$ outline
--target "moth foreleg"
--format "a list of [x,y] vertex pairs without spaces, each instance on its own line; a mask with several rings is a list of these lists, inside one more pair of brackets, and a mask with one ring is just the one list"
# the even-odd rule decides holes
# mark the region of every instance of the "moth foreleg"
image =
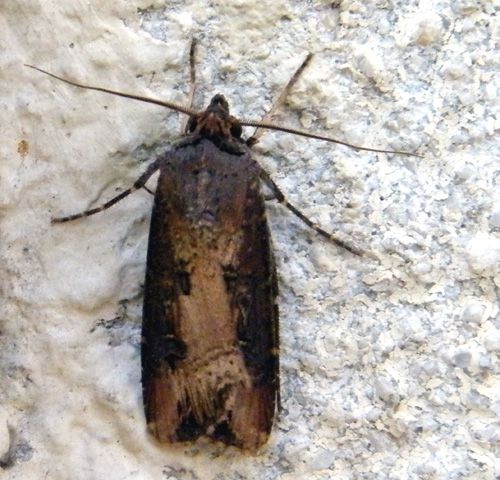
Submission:
[[154,196],[155,194],[155,192],[154,192],[145,185],[144,184],[142,188],[149,193]]
[[[188,96],[188,105],[191,109],[193,105],[196,86],[196,48],[197,42],[196,38],[192,38],[190,48],[189,54],[190,74],[190,88]],[[182,127],[181,134],[185,134],[189,133],[188,130],[189,121],[190,117],[188,117],[183,123]]]
[[52,218],[50,223],[62,223],[93,215],[109,208],[123,199],[135,191],[143,187],[151,193],[152,192],[144,186],[149,179],[159,168],[161,161],[165,161],[165,157],[160,157],[148,167],[148,168],[136,181],[132,187],[122,192],[121,193],[102,205],[98,207],[75,214],[63,217]]
[[271,190],[275,199],[282,204],[307,225],[314,230],[320,235],[340,247],[356,255],[361,256],[365,254],[363,250],[348,244],[331,233],[330,233],[323,229],[310,219],[303,213],[288,201],[283,193],[267,172],[261,168],[260,177]]
[[[294,73],[287,84],[282,90],[276,99],[275,99],[271,108],[264,116],[261,120],[262,123],[271,122],[278,108],[282,105],[300,76],[311,60],[314,54],[309,53]],[[263,130],[257,127],[251,137],[249,137],[246,141],[247,146],[251,147],[257,143],[264,132]]]

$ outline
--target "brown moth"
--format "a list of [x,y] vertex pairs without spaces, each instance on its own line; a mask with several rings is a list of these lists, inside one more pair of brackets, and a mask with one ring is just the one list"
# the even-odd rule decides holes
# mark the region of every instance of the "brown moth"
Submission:
[[[278,187],[251,155],[249,148],[258,141],[259,131],[245,141],[241,138],[242,126],[273,129],[338,143],[362,150],[415,155],[407,152],[395,152],[355,146],[327,137],[275,125],[269,122],[275,109],[283,100],[312,56],[308,55],[279,97],[274,107],[261,122],[241,121],[230,115],[227,100],[220,93],[214,96],[205,111],[200,112],[168,102],[81,84],[62,78],[36,67],[30,67],[71,85],[152,103],[179,111],[189,116],[183,139],[170,150],[155,160],[133,186],[99,207],[74,215],[53,219],[54,223],[66,222],[103,211],[138,189],[143,188],[154,173],[160,171],[151,219],[144,296],[142,338],[142,381],[145,415],[149,430],[161,442],[187,441],[206,435],[230,445],[252,450],[261,446],[268,440],[279,399],[279,346],[276,271],[260,185],[261,180],[269,187],[276,199],[323,237],[357,255],[363,253],[323,230],[287,201]],[[191,100],[194,92],[194,41],[191,48]]]

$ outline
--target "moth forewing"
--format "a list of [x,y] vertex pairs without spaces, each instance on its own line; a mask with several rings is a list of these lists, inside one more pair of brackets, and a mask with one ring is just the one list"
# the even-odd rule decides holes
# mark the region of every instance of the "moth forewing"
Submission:
[[269,232],[265,216],[264,201],[259,188],[260,167],[251,159],[246,146],[241,145],[241,154],[228,153],[208,139],[194,138],[174,151],[169,163],[161,166],[151,221],[145,284],[143,322],[142,375],[143,393],[147,421],[150,429],[160,441],[175,441],[192,440],[202,434],[247,449],[254,449],[266,442],[271,429],[279,384],[278,378],[277,347],[276,273],[271,251]]

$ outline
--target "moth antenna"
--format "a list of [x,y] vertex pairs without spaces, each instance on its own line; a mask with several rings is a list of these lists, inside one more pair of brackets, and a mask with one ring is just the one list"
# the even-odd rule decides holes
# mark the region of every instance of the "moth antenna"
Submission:
[[[27,67],[49,76],[65,83],[79,88],[101,92],[157,105],[168,108],[193,117],[199,114],[196,110],[179,105],[175,103],[123,92],[116,91],[101,87],[91,86],[72,81],[59,76],[38,67],[27,64],[23,64]],[[423,156],[412,152],[378,149],[351,144],[340,140],[325,136],[315,134],[298,129],[286,127],[262,121],[243,120],[239,122],[242,126],[247,126],[284,132],[343,145],[353,149],[367,151],[392,154],[397,154],[422,158]],[[309,56],[304,63],[304,68],[309,59]],[[301,65],[298,70],[303,70]]]
[[303,130],[277,125],[271,123],[248,120],[241,120],[239,123],[243,126],[253,127],[279,131],[298,135],[314,139],[321,140],[338,144],[357,150],[369,151],[374,152],[394,154],[423,158],[423,156],[412,152],[388,150],[361,146],[352,144],[330,137],[314,134]]
[[141,96],[112,90],[106,88],[91,86],[72,81],[56,75],[33,65],[25,64],[25,66],[35,70],[58,80],[70,85],[80,88],[90,90],[97,91],[114,95],[157,105],[165,107],[185,114],[190,116],[194,116],[198,115],[198,112],[190,108],[179,105],[175,103]]

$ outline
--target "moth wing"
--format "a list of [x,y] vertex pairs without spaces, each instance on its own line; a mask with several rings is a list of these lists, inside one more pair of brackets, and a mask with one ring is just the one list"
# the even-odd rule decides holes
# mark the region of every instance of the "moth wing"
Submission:
[[254,190],[249,192],[249,208],[246,215],[248,220],[245,230],[242,247],[245,254],[240,256],[234,288],[233,307],[237,316],[238,336],[246,368],[252,380],[250,386],[243,384],[238,385],[235,404],[230,416],[229,426],[236,443],[250,449],[257,448],[266,442],[271,430],[276,408],[276,403],[279,399],[279,361],[278,352],[279,346],[278,311],[276,303],[277,289],[277,280],[269,230],[265,216],[264,201],[259,189],[256,185]]
[[[229,180],[219,179],[216,185],[224,185],[227,200],[232,200],[231,191],[240,196],[232,212],[220,213],[238,233],[227,238],[221,232],[215,243],[210,235],[205,239],[202,229],[186,227],[187,216],[203,214],[181,212],[185,205],[195,209],[199,204],[205,213],[215,197],[207,191],[207,182],[212,179],[199,163],[209,147],[201,145],[186,151],[182,168],[191,170],[160,176],[151,221],[144,297],[142,361],[143,398],[148,427],[158,440],[169,442],[191,440],[205,433],[220,441],[247,449],[255,449],[264,444],[270,433],[279,391],[278,362],[278,319],[275,298],[277,294],[276,276],[264,206],[257,175],[248,156],[247,170],[239,168]],[[178,253],[190,250],[197,246],[185,272]],[[222,171],[237,160],[217,151],[217,158],[226,163],[214,171]],[[170,203],[176,195],[183,198],[179,207]],[[193,188],[185,184],[185,178],[198,182]]]

